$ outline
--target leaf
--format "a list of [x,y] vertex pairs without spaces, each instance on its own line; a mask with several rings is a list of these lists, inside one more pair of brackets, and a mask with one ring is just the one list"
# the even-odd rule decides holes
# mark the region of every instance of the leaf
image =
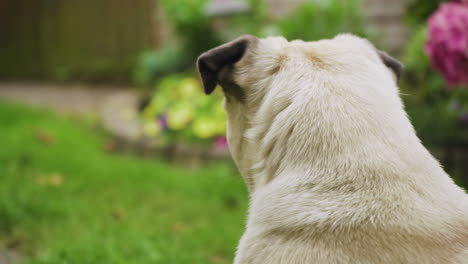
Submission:
[[45,144],[47,145],[51,145],[55,143],[55,138],[52,134],[45,130],[41,129],[37,129],[34,133],[34,135],[40,142]]

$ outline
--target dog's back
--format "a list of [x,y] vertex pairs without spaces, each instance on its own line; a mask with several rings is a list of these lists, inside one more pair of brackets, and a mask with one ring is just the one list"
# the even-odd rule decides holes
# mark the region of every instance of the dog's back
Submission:
[[252,199],[247,230],[240,244],[236,263],[419,263],[423,264],[430,263],[468,263],[468,232],[467,215],[468,207],[464,193],[456,187],[448,184],[422,190],[410,183],[400,182],[388,182],[393,187],[379,186],[370,186],[376,183],[369,182],[369,187],[345,183],[341,186],[314,185],[309,182],[299,182],[291,183],[292,174],[276,181],[256,192]]
[[247,229],[240,242],[235,263],[283,263],[446,263],[451,264],[468,263],[468,195],[455,184],[420,142],[403,108],[395,80],[400,70],[399,63],[387,55],[376,50],[369,42],[350,35],[341,35],[334,39],[315,42],[287,41],[280,38],[256,39],[252,37],[242,38],[202,55],[199,60],[199,68],[207,91],[211,92],[218,81],[226,93],[226,108],[228,116],[228,137],[231,153],[249,187],[251,199]]

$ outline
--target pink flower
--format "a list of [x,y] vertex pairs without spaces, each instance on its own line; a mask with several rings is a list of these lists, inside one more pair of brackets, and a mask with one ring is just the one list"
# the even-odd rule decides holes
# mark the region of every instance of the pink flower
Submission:
[[222,136],[221,136],[217,138],[216,137],[215,144],[216,148],[224,150],[228,148],[228,145],[226,137]]
[[464,84],[468,84],[468,0],[464,0],[460,3],[452,2],[441,4],[437,11],[429,18],[428,29],[428,38],[425,49],[431,60],[433,67],[442,73],[446,81],[449,85]]

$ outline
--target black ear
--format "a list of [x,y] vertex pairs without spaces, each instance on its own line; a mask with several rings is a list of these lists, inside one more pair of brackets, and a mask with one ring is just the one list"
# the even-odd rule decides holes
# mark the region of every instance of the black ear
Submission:
[[226,66],[231,65],[239,61],[244,55],[247,49],[256,39],[254,36],[249,35],[245,35],[237,39],[205,52],[198,57],[197,62],[197,66],[204,88],[205,94],[211,94],[219,82],[218,75],[221,70]]
[[403,65],[401,62],[387,54],[386,52],[378,50],[377,52],[379,55],[383,63],[389,68],[393,71],[397,79],[398,81],[403,71]]

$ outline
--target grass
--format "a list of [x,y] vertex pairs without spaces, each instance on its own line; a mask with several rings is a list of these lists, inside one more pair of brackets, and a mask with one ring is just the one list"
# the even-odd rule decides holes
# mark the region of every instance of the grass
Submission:
[[241,178],[230,164],[218,164],[198,169],[191,169],[158,161],[107,153],[104,149],[106,137],[95,129],[91,123],[13,104],[2,102],[0,106],[0,249],[18,251],[22,257],[21,263],[176,263],[231,263],[237,243],[242,233],[247,203],[247,194]]

